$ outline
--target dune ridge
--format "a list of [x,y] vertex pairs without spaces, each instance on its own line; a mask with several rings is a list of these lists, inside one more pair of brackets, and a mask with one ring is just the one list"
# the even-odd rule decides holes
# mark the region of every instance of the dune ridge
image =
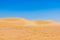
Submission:
[[60,23],[58,22],[53,21],[49,20],[27,20],[23,18],[0,18],[0,40],[60,40]]
[[15,25],[20,26],[24,26],[27,25],[25,26],[30,25],[31,26],[36,25],[34,26],[46,25],[58,24],[60,23],[49,20],[27,20],[23,18],[0,18],[0,26],[5,26],[9,25],[7,26],[11,25],[10,26],[14,25],[15,27]]
[[0,18],[0,26],[8,26],[6,25],[10,26],[8,25],[13,26],[17,26],[15,25],[20,26],[30,25],[34,24],[30,21],[22,18]]
[[23,18],[0,18],[0,26],[3,27],[7,26],[5,27],[10,26],[30,26],[28,25],[33,26],[43,26],[56,25],[60,25],[60,23],[50,20],[27,20]]

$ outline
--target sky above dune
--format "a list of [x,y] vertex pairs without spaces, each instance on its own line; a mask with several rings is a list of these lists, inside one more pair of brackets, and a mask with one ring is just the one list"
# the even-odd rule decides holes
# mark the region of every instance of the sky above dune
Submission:
[[60,21],[60,0],[0,0],[0,18],[5,17],[20,17],[25,18],[31,20],[40,20],[38,19],[43,20],[51,20]]

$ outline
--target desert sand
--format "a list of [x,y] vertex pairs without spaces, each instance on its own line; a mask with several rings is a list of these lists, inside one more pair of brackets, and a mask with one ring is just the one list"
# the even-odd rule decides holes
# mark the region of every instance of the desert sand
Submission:
[[49,20],[28,20],[21,18],[0,18],[0,40],[60,40],[60,23],[58,22],[53,21]]

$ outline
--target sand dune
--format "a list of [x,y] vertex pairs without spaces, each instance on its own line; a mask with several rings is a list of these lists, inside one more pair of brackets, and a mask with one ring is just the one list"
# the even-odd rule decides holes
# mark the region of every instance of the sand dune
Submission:
[[38,26],[60,26],[60,23],[58,22],[57,22],[50,20],[32,20],[32,22],[36,24]]
[[60,40],[60,23],[54,21],[48,20],[28,20],[21,18],[0,18],[0,40]]
[[30,25],[34,25],[31,21],[21,18],[0,18],[0,26],[2,27],[4,27],[7,26],[5,27],[9,26],[7,27],[12,26],[23,26]]

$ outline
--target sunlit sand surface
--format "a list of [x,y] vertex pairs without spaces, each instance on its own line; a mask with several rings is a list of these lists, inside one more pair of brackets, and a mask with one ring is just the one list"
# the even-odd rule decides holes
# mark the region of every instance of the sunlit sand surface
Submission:
[[0,40],[60,40],[60,23],[48,20],[28,20],[20,18],[0,18]]

